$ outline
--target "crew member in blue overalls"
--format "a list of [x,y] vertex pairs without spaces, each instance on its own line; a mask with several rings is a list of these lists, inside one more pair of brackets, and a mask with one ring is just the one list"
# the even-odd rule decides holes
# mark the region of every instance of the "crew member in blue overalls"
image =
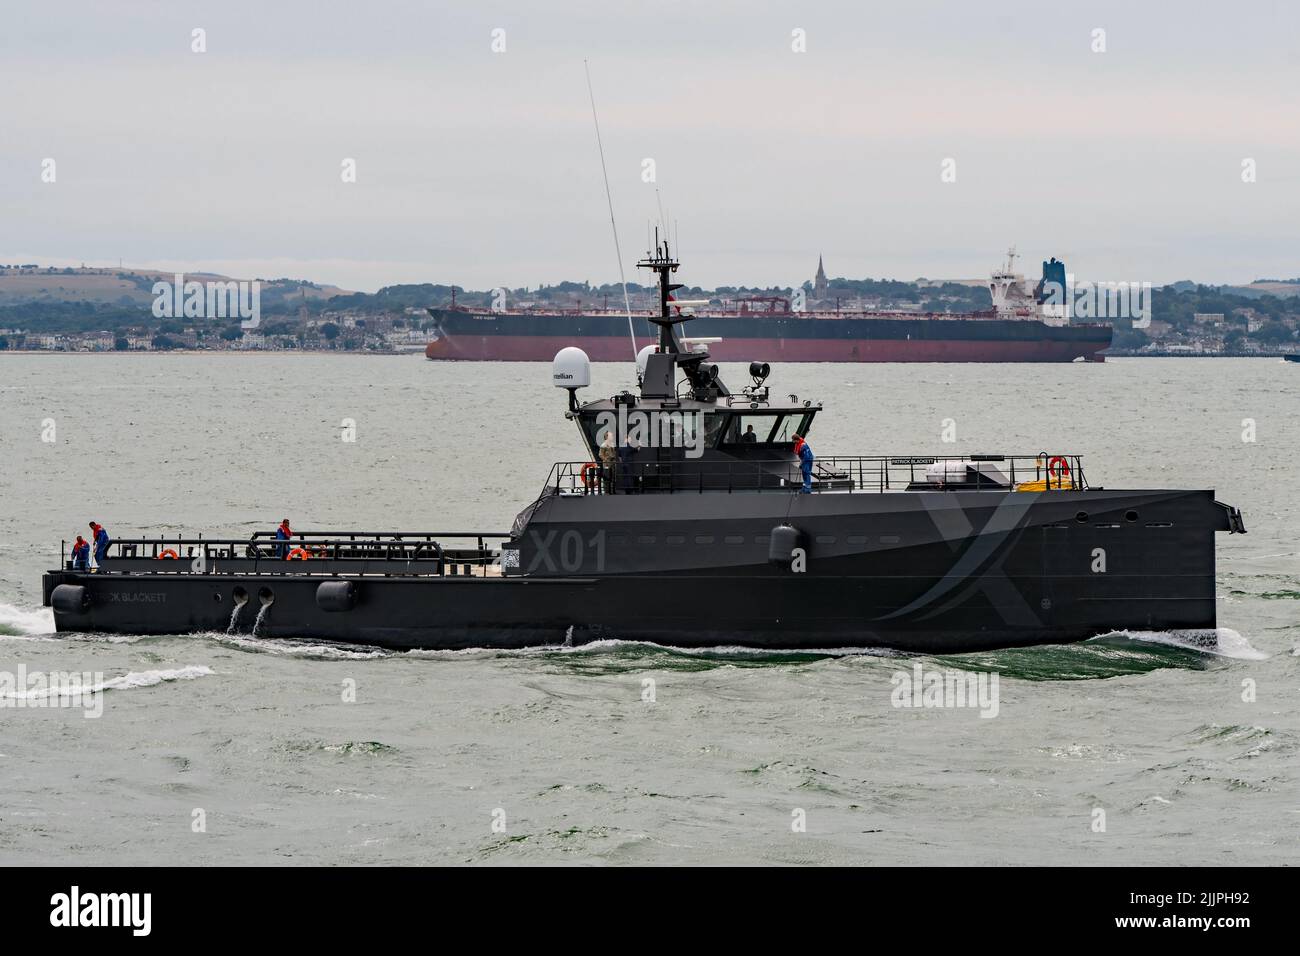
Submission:
[[[288,541],[292,536],[292,531],[289,524],[289,519],[285,518],[276,529],[275,538],[278,541]],[[275,550],[275,556],[281,558],[285,557],[287,552],[287,546],[282,544],[277,544]]]
[[108,548],[112,540],[106,529],[92,520],[88,523],[92,532],[92,539],[94,546],[94,557],[96,567],[101,567]]
[[89,570],[90,544],[80,535],[78,535],[72,549],[72,564],[73,570],[79,570],[84,571]]
[[811,493],[812,488],[811,479],[814,455],[809,445],[803,437],[797,434],[794,437],[794,450],[800,461],[800,467],[802,475],[802,484],[801,493]]

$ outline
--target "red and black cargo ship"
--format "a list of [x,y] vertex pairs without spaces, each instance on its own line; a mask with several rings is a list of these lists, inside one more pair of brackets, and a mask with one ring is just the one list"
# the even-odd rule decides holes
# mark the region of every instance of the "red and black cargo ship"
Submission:
[[[756,354],[781,362],[1040,362],[1103,361],[1114,330],[1108,325],[1070,322],[1060,306],[1044,305],[1043,281],[1032,288],[1013,270],[1013,252],[1006,267],[992,275],[989,285],[993,309],[964,314],[872,311],[794,311],[788,298],[770,298],[739,302],[736,308],[680,309],[691,316],[690,337],[707,342],[710,355],[718,361],[747,362]],[[549,361],[561,345],[581,347],[593,361],[626,361],[629,351],[629,313],[612,310],[557,311],[430,308],[437,338],[426,347],[426,357],[437,360]],[[635,336],[654,342],[650,312],[632,312]],[[1064,266],[1056,259],[1044,263],[1044,282],[1058,275],[1064,282]]]

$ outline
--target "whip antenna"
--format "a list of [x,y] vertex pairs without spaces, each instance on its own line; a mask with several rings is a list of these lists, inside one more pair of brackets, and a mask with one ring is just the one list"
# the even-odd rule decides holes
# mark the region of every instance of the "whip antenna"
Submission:
[[605,188],[618,264],[632,348],[634,363],[637,356],[637,346],[630,303],[615,220],[604,152],[601,139],[588,62],[584,59],[584,67],[592,109],[593,119],[601,162]]

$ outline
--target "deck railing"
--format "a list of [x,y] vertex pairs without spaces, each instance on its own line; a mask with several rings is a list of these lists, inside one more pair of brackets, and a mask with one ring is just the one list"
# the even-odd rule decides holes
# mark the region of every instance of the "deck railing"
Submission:
[[[1035,455],[1002,456],[998,455],[871,457],[827,457],[815,459],[811,477],[811,493],[851,493],[919,490],[1082,490],[1087,487],[1080,455],[1042,453]],[[609,467],[593,462],[558,462],[552,467],[542,494],[614,494],[736,492],[799,492],[804,481],[797,458],[752,459],[718,458],[648,460],[634,457]]]
[[[221,538],[174,536],[112,539],[101,570],[162,573],[191,572],[283,573],[364,574],[486,575],[501,553],[491,543],[509,539],[509,532],[295,532],[290,539],[276,539],[273,531],[255,533],[247,538]],[[61,541],[61,565],[71,569],[70,544]]]

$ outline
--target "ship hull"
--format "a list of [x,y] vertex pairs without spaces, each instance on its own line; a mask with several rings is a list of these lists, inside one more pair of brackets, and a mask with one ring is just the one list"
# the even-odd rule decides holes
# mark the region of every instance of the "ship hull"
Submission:
[[[1076,641],[1122,629],[1212,633],[1216,625],[1214,533],[1230,529],[1226,513],[1209,492],[1177,491],[1091,492],[967,492],[863,495],[717,494],[555,497],[536,508],[511,545],[513,572],[499,577],[332,574],[328,561],[296,563],[270,573],[244,574],[235,563],[223,574],[52,571],[44,579],[57,630],[144,634],[232,631],[266,637],[322,639],[400,649],[516,648],[609,639],[644,640],[677,647],[745,646],[763,648],[887,647],[916,652],[944,653]],[[767,536],[787,519],[802,535],[806,567],[771,561]],[[357,602],[343,611],[321,603],[323,583],[353,580]],[[258,622],[257,598],[232,618],[231,596],[238,590],[272,600]]]
[[[689,579],[636,575],[618,579],[573,579],[546,584],[476,578],[361,581],[367,602],[345,616],[319,610],[314,598],[319,582],[298,575],[272,583],[276,603],[254,630],[256,614],[252,609],[231,627],[229,603],[217,604],[212,595],[239,586],[264,587],[264,579],[107,580],[107,576],[61,574],[57,583],[87,586],[94,602],[112,600],[123,606],[98,607],[78,620],[56,613],[57,631],[141,635],[229,633],[268,638],[321,640],[402,650],[515,649],[585,643],[605,639],[638,640],[682,648],[737,646],[772,649],[885,648],[928,653],[960,653],[1008,647],[1071,643],[1120,630],[1181,631],[1212,634],[1215,624],[1215,599],[1201,588],[1187,594],[1133,600],[1115,612],[1112,624],[1084,620],[1014,626],[980,616],[955,626],[944,620],[906,626],[871,621],[861,610],[872,607],[874,588],[864,582],[761,582],[750,576],[695,575]],[[648,594],[670,591],[684,609],[673,616],[655,608],[633,616],[628,609],[646,606]],[[921,588],[921,580],[894,577],[890,585]],[[715,603],[720,609],[702,616],[684,611]],[[793,609],[819,607],[817,614]]]
[[[716,361],[823,362],[1040,362],[1103,361],[1102,351],[1110,345],[1112,330],[1103,326],[1049,326],[1037,320],[916,318],[791,318],[741,317],[700,317],[683,326],[688,337],[722,339],[709,344],[710,355]],[[550,361],[561,347],[581,347],[593,361],[628,361],[633,345],[625,316],[496,315],[445,310],[430,310],[437,322],[437,339],[426,347],[426,357],[437,360],[490,361]],[[633,325],[637,347],[653,341],[638,319]]]

